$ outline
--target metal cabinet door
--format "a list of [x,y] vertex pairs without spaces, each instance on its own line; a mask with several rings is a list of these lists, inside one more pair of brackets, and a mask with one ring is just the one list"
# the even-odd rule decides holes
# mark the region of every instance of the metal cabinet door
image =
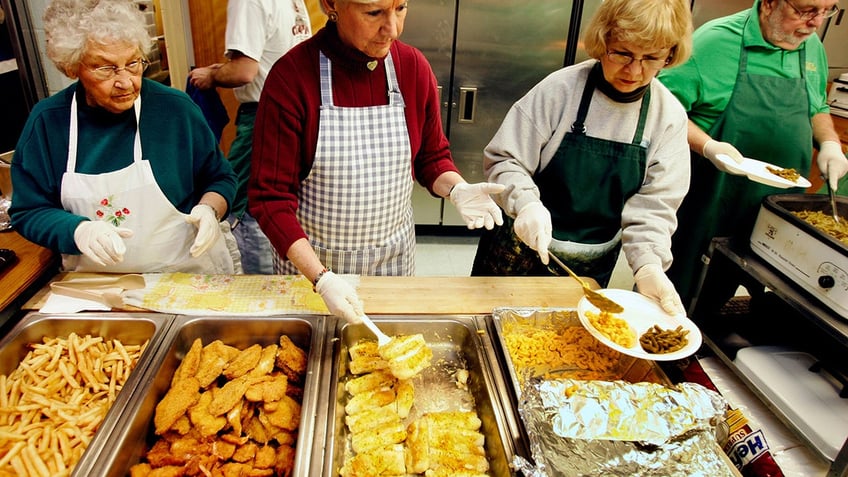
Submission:
[[[456,0],[415,0],[409,7],[401,40],[421,50],[431,65],[438,83],[442,100],[441,112],[443,127],[445,127],[449,103],[447,97],[451,82],[455,28]],[[416,184],[413,190],[412,199],[416,225],[440,225],[442,221],[443,200],[432,196],[427,190]]]
[[[482,168],[482,151],[495,132],[512,104],[548,74],[563,66],[572,3],[553,0],[541,0],[530,2],[514,0],[459,0],[455,2],[442,0],[417,0],[410,7],[403,36],[404,41],[420,49],[430,61],[442,90],[442,119],[455,162],[463,175],[470,183],[484,180]],[[447,203],[441,220],[444,225],[465,225],[454,208]]]

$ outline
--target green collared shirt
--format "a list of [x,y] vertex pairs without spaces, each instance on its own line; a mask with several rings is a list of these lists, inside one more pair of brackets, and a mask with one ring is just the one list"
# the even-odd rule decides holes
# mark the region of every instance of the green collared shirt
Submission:
[[829,113],[830,109],[826,101],[828,68],[825,50],[818,36],[814,34],[802,43],[798,49],[790,51],[772,45],[763,38],[757,15],[761,0],[755,0],[752,9],[710,21],[697,29],[693,36],[693,54],[685,64],[662,71],[659,78],[681,102],[693,122],[705,131],[709,131],[730,100],[739,70],[740,48],[743,40],[748,53],[748,72],[752,74],[778,77],[795,78],[800,77],[800,49],[806,49],[806,83],[809,99],[810,116],[820,113]]

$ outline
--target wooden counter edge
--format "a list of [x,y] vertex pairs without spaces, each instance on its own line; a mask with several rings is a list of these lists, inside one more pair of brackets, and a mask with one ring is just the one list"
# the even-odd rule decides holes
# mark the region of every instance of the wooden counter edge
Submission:
[[58,255],[51,250],[31,242],[23,237],[15,230],[0,231],[0,248],[5,248],[13,250],[17,257],[16,261],[0,274],[0,310],[4,310],[13,303],[32,286],[36,286],[46,273],[54,273],[58,266]]
[[[582,296],[582,289],[577,281],[569,277],[440,277],[436,276],[412,277],[361,276],[357,289],[358,295],[365,305],[365,313],[371,314],[489,314],[498,307],[574,308]],[[26,302],[23,309],[38,310],[44,305],[50,291],[49,283]],[[106,274],[59,273],[51,281],[94,275],[102,277]],[[119,311],[144,311],[138,308],[127,306]],[[597,283],[589,279],[589,284],[597,288]]]

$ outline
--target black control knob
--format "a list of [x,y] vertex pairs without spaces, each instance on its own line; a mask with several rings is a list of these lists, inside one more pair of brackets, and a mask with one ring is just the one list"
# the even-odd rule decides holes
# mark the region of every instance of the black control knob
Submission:
[[828,275],[823,275],[818,278],[818,283],[820,287],[827,289],[831,288],[835,286],[835,280],[832,276]]

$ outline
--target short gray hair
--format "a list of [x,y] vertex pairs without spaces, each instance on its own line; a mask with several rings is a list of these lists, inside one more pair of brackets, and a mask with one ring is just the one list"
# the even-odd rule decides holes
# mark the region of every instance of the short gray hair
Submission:
[[46,51],[48,57],[58,69],[67,75],[70,71],[76,73],[89,41],[104,45],[119,43],[135,44],[145,57],[149,54],[152,43],[144,15],[133,0],[52,0],[44,12],[43,21],[47,43]]

